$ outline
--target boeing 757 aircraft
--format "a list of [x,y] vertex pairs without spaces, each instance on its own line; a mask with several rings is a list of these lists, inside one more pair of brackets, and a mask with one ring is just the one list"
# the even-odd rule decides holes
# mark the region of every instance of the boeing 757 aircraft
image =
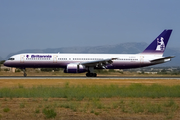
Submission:
[[94,69],[120,69],[137,68],[142,67],[159,64],[164,63],[170,61],[173,56],[165,57],[163,57],[163,54],[167,45],[169,38],[171,34],[172,30],[165,30],[145,49],[142,53],[134,54],[64,54],[36,53],[32,53],[18,54],[11,57],[7,60],[5,61],[4,65],[9,67],[13,67],[20,68],[23,70],[25,78],[27,76],[26,72],[26,68],[64,68],[64,72],[67,73],[80,73],[87,72],[86,75],[88,77],[96,77],[97,75],[98,74],[94,73]]

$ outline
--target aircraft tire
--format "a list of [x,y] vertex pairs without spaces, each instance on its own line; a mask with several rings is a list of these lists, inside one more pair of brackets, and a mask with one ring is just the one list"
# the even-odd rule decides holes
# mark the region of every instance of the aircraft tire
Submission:
[[97,75],[98,74],[94,73],[93,77],[97,77]]
[[86,73],[86,76],[89,77],[97,77],[97,74],[95,73]]
[[86,73],[86,77],[90,77],[90,73]]
[[24,77],[27,77],[27,75],[28,74],[24,73]]

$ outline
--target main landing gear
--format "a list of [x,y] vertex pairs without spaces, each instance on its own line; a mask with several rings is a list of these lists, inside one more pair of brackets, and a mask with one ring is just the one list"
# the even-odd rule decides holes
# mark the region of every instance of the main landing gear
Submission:
[[26,70],[25,68],[22,68],[24,77],[27,77]]
[[88,73],[86,73],[86,76],[89,77],[97,77],[97,75],[98,74],[94,73],[94,67],[89,67],[88,69]]
[[88,73],[90,72],[86,73],[86,76],[89,77],[97,77],[97,74],[95,73]]

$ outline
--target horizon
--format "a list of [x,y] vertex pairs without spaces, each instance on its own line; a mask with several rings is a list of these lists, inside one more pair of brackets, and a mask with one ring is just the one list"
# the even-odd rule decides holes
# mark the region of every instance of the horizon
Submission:
[[132,43],[130,44],[135,43],[142,43],[147,44],[146,48],[147,46],[148,48],[148,43],[144,42],[124,42],[122,43],[117,44],[105,45],[100,45],[94,46],[96,45],[91,45],[87,46],[89,45],[85,46],[70,46],[64,47],[50,48],[49,48],[36,49],[35,47],[35,49],[29,48],[20,50],[13,52],[10,53],[5,56],[1,56],[0,54],[0,57],[4,58],[2,59],[6,58],[11,54],[17,53],[22,51],[31,50],[42,50],[53,49],[66,48],[71,48],[78,47],[82,48],[89,47],[96,47],[101,46],[99,47],[104,46],[102,47],[107,46],[113,46],[123,44],[125,44]]
[[[141,52],[143,52],[144,49],[147,48],[150,43],[149,44],[145,42],[125,42],[123,43],[116,44],[106,45],[98,45],[94,46],[96,45],[92,46],[72,46],[64,47],[52,48],[36,49],[24,49],[17,51],[15,51],[11,53],[7,54],[8,55],[4,57],[0,55],[1,58],[6,59],[7,59],[8,56],[12,54],[14,55],[18,53],[18,54],[23,53],[28,53],[26,52],[22,52],[25,51],[32,51],[36,50],[37,52],[33,52],[36,53],[47,53],[45,52],[39,52],[38,51],[42,51],[50,49],[50,50],[53,49],[60,49],[75,48],[85,48],[90,47],[88,48],[98,47],[102,47],[115,46],[125,44],[135,44],[139,43],[142,44],[146,44],[146,46],[143,46],[144,48],[143,47]],[[58,53],[62,54],[66,53],[68,54],[72,53],[72,54],[78,54],[76,53],[77,52],[73,53],[74,51],[70,52],[63,52],[59,51]],[[100,53],[96,52],[98,53],[91,53],[94,54],[121,54],[119,53]],[[177,49],[177,47],[170,47],[168,45],[166,49]],[[81,53],[83,54],[87,53],[88,54],[92,54],[87,52],[89,51]],[[49,53],[53,53],[51,54],[56,53],[58,52],[52,52],[54,53],[50,52],[46,52]],[[129,54],[131,53],[126,53]],[[128,50],[130,50],[129,48]],[[79,54],[81,54],[80,52]],[[136,54],[135,52],[134,54]],[[166,51],[165,52],[166,54]]]

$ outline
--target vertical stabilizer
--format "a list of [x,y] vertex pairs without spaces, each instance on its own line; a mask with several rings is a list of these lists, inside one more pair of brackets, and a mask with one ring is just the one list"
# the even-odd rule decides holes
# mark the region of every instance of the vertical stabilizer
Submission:
[[166,47],[171,34],[172,30],[164,30],[150,45],[140,54],[154,54],[163,55],[164,52]]

